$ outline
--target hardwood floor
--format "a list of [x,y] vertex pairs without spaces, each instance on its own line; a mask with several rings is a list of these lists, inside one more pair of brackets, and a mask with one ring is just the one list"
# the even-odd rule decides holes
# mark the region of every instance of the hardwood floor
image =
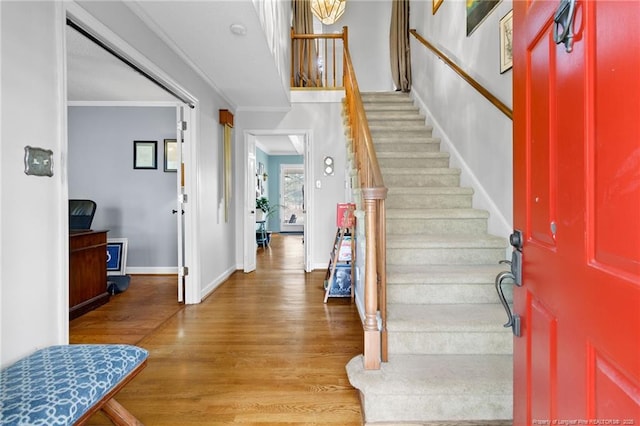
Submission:
[[[150,351],[148,366],[118,394],[117,399],[146,425],[182,425],[319,424],[362,425],[358,393],[348,382],[344,366],[353,356],[362,353],[362,329],[356,308],[348,299],[332,298],[324,305],[322,287],[325,271],[315,271],[308,274],[303,272],[303,247],[301,236],[273,235],[270,249],[257,249],[258,270],[249,274],[238,271],[200,304],[184,306],[175,302],[175,276],[133,276],[129,290],[113,297],[109,303],[72,321],[70,325],[70,342],[75,343],[128,343],[138,345]],[[90,418],[89,425],[105,425],[112,424],[101,413]]]

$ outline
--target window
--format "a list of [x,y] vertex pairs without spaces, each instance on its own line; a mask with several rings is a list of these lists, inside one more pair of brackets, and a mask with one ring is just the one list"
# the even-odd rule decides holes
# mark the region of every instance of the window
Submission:
[[301,165],[281,165],[280,183],[281,189],[281,231],[286,232],[302,232],[304,224],[304,167]]

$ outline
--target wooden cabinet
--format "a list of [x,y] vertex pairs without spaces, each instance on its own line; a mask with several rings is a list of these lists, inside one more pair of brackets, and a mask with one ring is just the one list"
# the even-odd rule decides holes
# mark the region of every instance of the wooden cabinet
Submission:
[[110,296],[107,289],[106,253],[107,239],[107,231],[97,231],[87,230],[70,232],[69,251],[69,318],[73,319],[109,301]]

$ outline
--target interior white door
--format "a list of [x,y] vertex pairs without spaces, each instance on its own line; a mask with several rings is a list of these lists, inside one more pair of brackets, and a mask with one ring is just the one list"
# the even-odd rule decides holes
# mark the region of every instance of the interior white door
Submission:
[[306,272],[311,272],[313,269],[311,253],[311,243],[313,239],[311,235],[311,231],[313,220],[313,208],[311,204],[313,197],[314,188],[311,170],[311,165],[313,161],[309,132],[304,135],[304,165],[305,183],[303,189],[303,204],[304,224],[303,231],[304,253],[304,267]]
[[246,140],[247,158],[245,178],[245,185],[244,208],[246,213],[244,216],[244,272],[247,273],[256,270],[256,219],[255,214],[256,192],[256,150],[255,137],[251,135],[247,135]]
[[184,166],[183,159],[184,125],[185,121],[184,106],[178,106],[176,109],[176,116],[177,128],[175,152],[174,157],[177,171],[176,176],[176,186],[177,190],[176,203],[176,208],[172,212],[176,216],[177,236],[178,271],[177,276],[177,294],[178,302],[184,302],[184,296],[186,283],[185,272],[185,248],[186,244],[185,239],[185,202],[186,200],[184,190]]

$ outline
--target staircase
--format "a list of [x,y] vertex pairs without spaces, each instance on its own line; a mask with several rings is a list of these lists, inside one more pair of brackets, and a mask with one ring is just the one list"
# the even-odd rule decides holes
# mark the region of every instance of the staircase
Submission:
[[352,359],[347,366],[349,381],[361,392],[365,424],[509,424],[512,417],[512,333],[501,326],[507,318],[497,296],[494,285],[496,275],[506,267],[498,261],[505,259],[506,239],[487,234],[487,212],[472,208],[472,188],[460,188],[460,170],[449,167],[449,155],[440,151],[439,140],[432,137],[431,130],[408,94],[394,93],[366,93],[362,96],[374,144],[388,193],[386,204],[387,228],[387,276],[389,361],[379,370],[364,370],[361,356]]

